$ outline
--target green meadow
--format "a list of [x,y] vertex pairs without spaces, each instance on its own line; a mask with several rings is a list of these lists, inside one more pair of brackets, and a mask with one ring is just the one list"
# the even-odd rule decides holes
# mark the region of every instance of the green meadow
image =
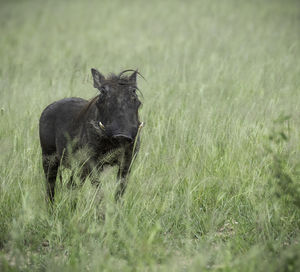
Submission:
[[[134,1],[78,1],[0,0],[0,271],[256,271],[300,271],[300,21],[300,2],[296,0],[264,0]],[[88,99],[98,94],[93,87],[90,71],[94,66],[105,75],[137,67],[146,80],[138,78],[138,85],[143,94],[139,120],[146,122],[141,134],[141,148],[133,166],[126,192],[120,203],[114,200],[117,168],[108,168],[100,174],[102,186],[99,190],[87,180],[81,188],[67,189],[70,170],[64,169],[62,183],[57,182],[55,203],[51,209],[45,201],[45,183],[39,143],[38,124],[41,111],[53,101],[72,96]]]

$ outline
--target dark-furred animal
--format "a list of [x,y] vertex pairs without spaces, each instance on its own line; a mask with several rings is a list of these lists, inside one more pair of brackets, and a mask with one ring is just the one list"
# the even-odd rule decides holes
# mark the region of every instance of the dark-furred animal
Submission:
[[[139,120],[138,111],[141,103],[136,92],[137,88],[137,78],[138,72],[133,70],[125,70],[118,75],[112,74],[106,78],[97,69],[91,69],[93,79],[94,87],[99,90],[99,95],[89,101],[81,98],[66,98],[55,102],[46,107],[40,116],[39,126],[40,142],[42,150],[42,159],[46,180],[47,196],[52,203],[54,199],[55,186],[58,170],[61,164],[68,167],[70,158],[79,150],[83,150],[87,151],[87,159],[85,156],[80,163],[80,176],[82,181],[95,170],[98,172],[102,170],[104,165],[118,165],[118,188],[116,194],[116,200],[124,193],[127,183],[126,179],[130,169],[132,161],[138,151],[140,142],[139,135],[139,131],[143,124]],[[132,73],[126,76],[127,71]]]

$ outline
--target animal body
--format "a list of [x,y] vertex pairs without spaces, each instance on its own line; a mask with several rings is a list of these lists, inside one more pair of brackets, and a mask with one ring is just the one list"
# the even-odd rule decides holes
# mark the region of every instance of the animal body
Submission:
[[[100,172],[106,164],[119,166],[118,175],[118,188],[116,194],[116,200],[124,193],[127,182],[127,176],[130,170],[132,161],[139,149],[140,140],[139,137],[139,131],[143,124],[139,120],[138,111],[141,104],[136,92],[137,88],[137,78],[138,72],[133,70],[125,70],[118,75],[112,74],[106,78],[97,69],[91,69],[94,85],[99,91],[99,95],[89,101],[81,98],[66,98],[55,102],[46,107],[41,115],[39,125],[40,142],[42,150],[42,157],[43,167],[46,178],[46,184],[48,199],[53,203],[55,191],[55,186],[58,170],[61,165],[69,167],[69,158],[78,151],[85,149],[88,158],[84,157],[80,163],[80,177],[82,181],[94,171]],[[127,71],[132,73],[126,76]]]

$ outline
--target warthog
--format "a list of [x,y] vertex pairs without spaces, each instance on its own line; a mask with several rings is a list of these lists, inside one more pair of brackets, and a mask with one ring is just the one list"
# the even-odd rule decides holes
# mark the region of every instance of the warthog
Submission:
[[[118,178],[118,188],[115,196],[117,200],[124,193],[127,183],[126,179],[131,167],[132,160],[138,152],[140,141],[139,136],[139,132],[143,124],[139,120],[138,111],[141,103],[136,92],[138,90],[137,83],[137,78],[138,72],[133,70],[125,70],[118,75],[112,74],[106,78],[97,69],[91,69],[95,89],[99,89],[100,94],[89,101],[79,98],[66,98],[55,102],[46,107],[40,116],[39,126],[40,142],[42,150],[42,159],[46,180],[47,196],[52,203],[54,199],[55,186],[58,170],[61,164],[67,167],[70,166],[69,160],[76,151],[87,150],[88,158],[84,157],[80,163],[80,177],[82,181],[94,171],[102,171],[104,165],[119,165]],[[129,76],[124,73],[133,72]],[[71,151],[68,147],[72,143]]]

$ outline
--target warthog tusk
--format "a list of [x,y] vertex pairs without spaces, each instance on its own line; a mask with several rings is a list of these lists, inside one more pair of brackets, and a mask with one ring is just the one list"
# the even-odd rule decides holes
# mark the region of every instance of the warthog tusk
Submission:
[[102,130],[105,130],[105,126],[101,123],[103,122],[99,122],[99,125]]
[[139,124],[139,129],[143,128],[144,126],[144,122],[141,122],[140,126]]

